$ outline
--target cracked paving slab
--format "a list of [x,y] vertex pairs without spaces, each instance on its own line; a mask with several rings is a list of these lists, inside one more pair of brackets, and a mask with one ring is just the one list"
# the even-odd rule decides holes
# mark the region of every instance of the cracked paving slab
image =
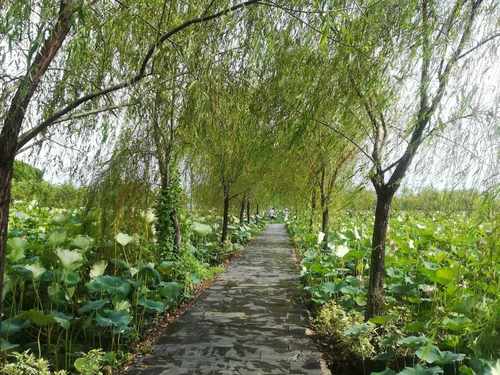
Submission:
[[292,255],[293,250],[283,224],[270,224],[263,233],[244,250],[239,258],[232,262],[224,274],[200,296],[191,309],[169,326],[153,347],[152,353],[140,358],[128,371],[129,375],[240,374],[322,374],[321,355],[310,337],[306,336],[307,318],[306,310],[299,302],[300,292],[299,277]]

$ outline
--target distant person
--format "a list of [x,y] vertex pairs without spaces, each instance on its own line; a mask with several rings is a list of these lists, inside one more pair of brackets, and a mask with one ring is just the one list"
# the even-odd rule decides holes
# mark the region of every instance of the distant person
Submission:
[[269,218],[272,220],[276,218],[276,209],[275,211],[274,207],[270,209],[269,212]]
[[288,221],[289,216],[289,212],[288,208],[285,208],[284,211],[284,220],[287,221]]

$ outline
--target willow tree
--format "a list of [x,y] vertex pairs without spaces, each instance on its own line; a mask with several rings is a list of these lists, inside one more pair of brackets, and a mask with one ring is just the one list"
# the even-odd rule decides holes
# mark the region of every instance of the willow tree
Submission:
[[262,145],[262,140],[267,138],[265,126],[255,119],[251,112],[250,105],[258,96],[258,90],[245,82],[234,81],[228,71],[217,74],[212,70],[213,81],[205,82],[199,82],[191,87],[190,100],[191,106],[187,106],[187,112],[184,120],[194,125],[193,129],[189,136],[193,146],[193,151],[199,155],[198,161],[201,165],[202,173],[207,181],[217,181],[223,197],[223,217],[221,239],[221,244],[226,241],[228,234],[230,203],[232,199],[248,191],[250,186],[241,186],[240,180],[248,171],[252,163],[254,156],[258,155]]
[[[158,22],[147,22],[161,13],[157,11],[168,4],[163,1],[139,1],[128,4],[77,0],[62,0],[21,2],[16,0],[7,0],[0,8],[0,23],[4,42],[0,58],[2,63],[0,94],[1,99],[0,114],[2,121],[0,136],[0,296],[2,291],[9,216],[10,193],[14,160],[17,152],[59,124],[57,128],[64,127],[72,118],[93,115],[109,109],[112,93],[137,84],[155,72],[150,62],[160,47],[184,30],[221,17],[236,10],[257,4],[258,0],[251,0],[230,6],[227,1],[208,1],[187,7],[184,16],[173,19],[169,24],[161,24],[159,29],[151,27]],[[77,108],[84,108],[82,113],[74,113]],[[176,1],[171,6],[180,6]]]
[[[352,105],[352,117],[366,133],[369,141],[364,147],[358,147],[372,165],[368,175],[376,193],[376,201],[366,319],[383,313],[384,300],[385,246],[392,201],[423,142],[440,131],[443,123],[436,120],[437,114],[447,112],[442,105],[444,99],[452,97],[459,102],[461,98],[447,90],[461,67],[467,65],[466,58],[499,35],[490,32],[495,26],[495,15],[499,6],[493,2],[487,3],[482,0],[442,2],[425,0],[403,2],[389,1],[356,3],[344,8],[327,22],[327,27],[338,43],[330,45],[345,61],[341,76],[354,99]],[[476,33],[476,40],[470,36]]]

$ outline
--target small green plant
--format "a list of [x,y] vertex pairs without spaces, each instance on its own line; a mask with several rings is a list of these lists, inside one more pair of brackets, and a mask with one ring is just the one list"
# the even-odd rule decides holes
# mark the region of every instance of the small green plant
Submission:
[[74,364],[75,369],[82,375],[102,375],[101,369],[104,366],[105,354],[101,349],[93,349],[75,361]]
[[7,375],[66,375],[67,373],[63,370],[52,372],[50,371],[48,361],[42,358],[38,358],[28,351],[20,353],[13,353],[12,355],[14,362],[6,364],[1,370],[0,368],[0,374]]
[[317,332],[327,340],[336,348],[335,353],[346,359],[358,357],[364,359],[372,357],[375,353],[375,349],[372,344],[372,340],[375,332],[375,325],[368,322],[364,324],[362,315],[354,311],[347,312],[333,300],[322,307],[314,323]]

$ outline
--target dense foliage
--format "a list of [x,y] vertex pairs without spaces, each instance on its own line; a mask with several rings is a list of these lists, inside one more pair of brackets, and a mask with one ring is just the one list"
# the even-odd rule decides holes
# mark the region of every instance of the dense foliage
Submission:
[[[415,373],[483,373],[500,355],[499,337],[500,333],[500,299],[499,258],[496,228],[498,217],[479,217],[462,211],[452,214],[438,212],[398,211],[391,222],[389,243],[386,255],[387,275],[385,288],[387,296],[386,313],[364,322],[363,315],[366,299],[371,234],[370,214],[362,211],[344,214],[337,219],[338,224],[331,234],[328,251],[321,250],[318,244],[318,233],[299,220],[291,223],[289,228],[302,258],[302,278],[317,313],[315,324],[322,343],[328,347],[333,367],[342,371],[357,364],[362,367],[350,371],[384,370],[384,365],[397,371],[406,366],[419,366]],[[409,374],[410,370],[403,370],[401,374]],[[385,374],[394,373],[386,369]]]
[[[106,350],[99,362],[99,369],[106,365],[115,367],[128,358],[128,345],[137,341],[165,312],[175,310],[180,303],[191,298],[195,290],[206,280],[212,278],[223,269],[221,265],[231,255],[238,251],[261,228],[262,224],[231,225],[232,241],[222,248],[217,240],[218,217],[210,215],[187,220],[183,234],[187,240],[180,251],[165,256],[163,247],[159,248],[154,239],[145,237],[147,232],[130,234],[118,232],[112,241],[98,243],[85,232],[83,224],[85,210],[80,208],[45,208],[35,201],[27,202],[17,201],[12,208],[11,227],[8,243],[8,265],[5,282],[4,296],[7,318],[1,325],[1,350],[26,350],[46,356],[55,368],[75,369],[81,373],[95,374],[78,369],[82,354],[96,347]],[[157,220],[153,210],[142,212],[143,227],[154,227]],[[17,361],[34,362],[33,357],[17,357]],[[18,373],[7,366],[3,373]],[[99,223],[93,222],[91,226],[98,227]],[[40,363],[32,366],[44,366]]]

